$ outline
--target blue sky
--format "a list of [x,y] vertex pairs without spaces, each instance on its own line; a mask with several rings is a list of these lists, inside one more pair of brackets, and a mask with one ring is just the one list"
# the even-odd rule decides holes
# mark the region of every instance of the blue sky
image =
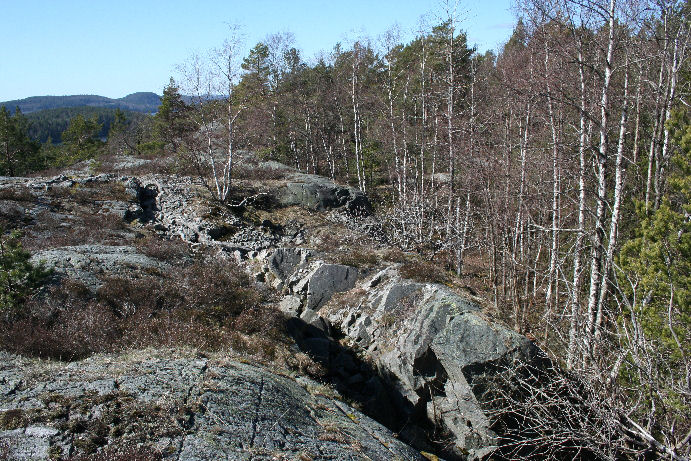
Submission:
[[[409,39],[424,14],[435,24],[441,8],[440,0],[360,0],[338,1],[310,0],[136,0],[0,0],[0,102],[37,95],[97,94],[110,97],[121,97],[136,91],[152,91],[160,93],[179,64],[195,51],[202,52],[222,44],[230,23],[240,24],[244,31],[247,49],[271,33],[292,32],[296,43],[306,59],[312,57],[320,50],[329,50],[338,42],[365,35],[375,38],[396,23]],[[477,44],[480,50],[495,49],[508,39],[515,20],[510,8],[510,0],[488,0],[481,2],[461,2],[461,28],[467,32],[471,44]]]

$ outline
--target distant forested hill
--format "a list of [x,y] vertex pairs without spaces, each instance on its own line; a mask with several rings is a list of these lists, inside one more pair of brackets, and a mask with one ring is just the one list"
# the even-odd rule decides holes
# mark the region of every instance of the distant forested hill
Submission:
[[[44,144],[49,138],[55,143],[61,142],[61,134],[68,126],[72,118],[79,115],[89,118],[97,117],[99,122],[103,125],[101,130],[98,135],[102,140],[107,137],[111,124],[115,118],[116,108],[85,106],[79,107],[70,107],[49,109],[36,111],[25,114],[30,123],[29,133],[30,137]],[[143,113],[131,110],[125,110],[121,109],[127,118],[135,120],[141,119],[149,116]]]
[[122,98],[115,99],[94,95],[47,96],[35,96],[19,100],[0,102],[0,106],[4,105],[10,110],[14,110],[17,105],[24,114],[50,109],[80,107],[84,106],[127,110],[148,113],[156,112],[160,103],[160,97],[154,93],[148,92],[138,92],[126,96]]

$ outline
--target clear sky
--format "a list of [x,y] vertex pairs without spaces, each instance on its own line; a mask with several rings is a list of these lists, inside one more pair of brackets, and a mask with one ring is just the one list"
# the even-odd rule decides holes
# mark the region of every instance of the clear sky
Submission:
[[[231,23],[242,25],[248,49],[270,33],[289,32],[294,33],[296,45],[308,60],[320,50],[328,51],[338,42],[353,37],[367,36],[375,38],[396,23],[409,39],[424,14],[435,24],[441,10],[439,0],[161,0],[0,0],[0,102],[38,95],[96,94],[115,98],[139,91],[152,91],[160,94],[178,65],[194,51],[203,52],[221,44]],[[474,2],[461,0],[461,28],[467,32],[470,44],[477,44],[479,50],[495,49],[508,39],[515,20],[510,7],[510,0],[489,0]]]

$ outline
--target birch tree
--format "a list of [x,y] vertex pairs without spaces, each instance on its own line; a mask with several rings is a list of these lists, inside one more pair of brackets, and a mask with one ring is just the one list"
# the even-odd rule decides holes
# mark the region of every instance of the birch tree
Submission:
[[187,151],[201,178],[216,200],[224,202],[228,199],[231,187],[237,132],[235,123],[245,107],[243,101],[236,101],[236,87],[240,74],[240,64],[242,56],[242,40],[238,27],[231,27],[229,36],[220,47],[213,50],[205,57],[196,53],[179,69],[182,75],[183,92],[191,96],[195,113],[193,118],[197,125],[197,132],[190,135],[187,140]]

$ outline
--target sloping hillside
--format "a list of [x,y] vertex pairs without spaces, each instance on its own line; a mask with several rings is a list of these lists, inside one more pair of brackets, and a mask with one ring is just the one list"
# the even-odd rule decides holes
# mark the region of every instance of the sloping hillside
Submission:
[[[227,204],[215,202],[196,176],[160,174],[173,159],[148,160],[117,157],[80,165],[55,177],[0,179],[0,225],[23,232],[22,243],[33,254],[31,260],[54,271],[48,284],[17,311],[7,311],[0,322],[2,357],[0,373],[0,447],[10,459],[174,459],[184,460],[246,459],[444,459],[460,460],[551,451],[565,459],[600,448],[597,441],[581,441],[578,431],[560,433],[564,446],[547,446],[548,437],[532,438],[538,428],[531,414],[515,433],[515,413],[497,405],[509,396],[518,402],[545,383],[566,381],[531,341],[492,320],[482,309],[482,301],[464,292],[450,277],[432,270],[418,256],[390,247],[366,196],[358,190],[272,162],[262,163],[247,153],[238,162],[233,195]],[[599,415],[585,396],[577,407],[551,400],[557,425],[565,415],[597,426]]]
[[17,107],[25,114],[48,109],[63,108],[83,106],[110,108],[118,108],[140,112],[151,113],[156,112],[160,103],[160,97],[154,93],[148,92],[137,92],[121,98],[114,99],[96,95],[77,95],[55,96],[34,96],[19,100],[0,102],[0,106],[5,105],[8,109],[13,110]]

